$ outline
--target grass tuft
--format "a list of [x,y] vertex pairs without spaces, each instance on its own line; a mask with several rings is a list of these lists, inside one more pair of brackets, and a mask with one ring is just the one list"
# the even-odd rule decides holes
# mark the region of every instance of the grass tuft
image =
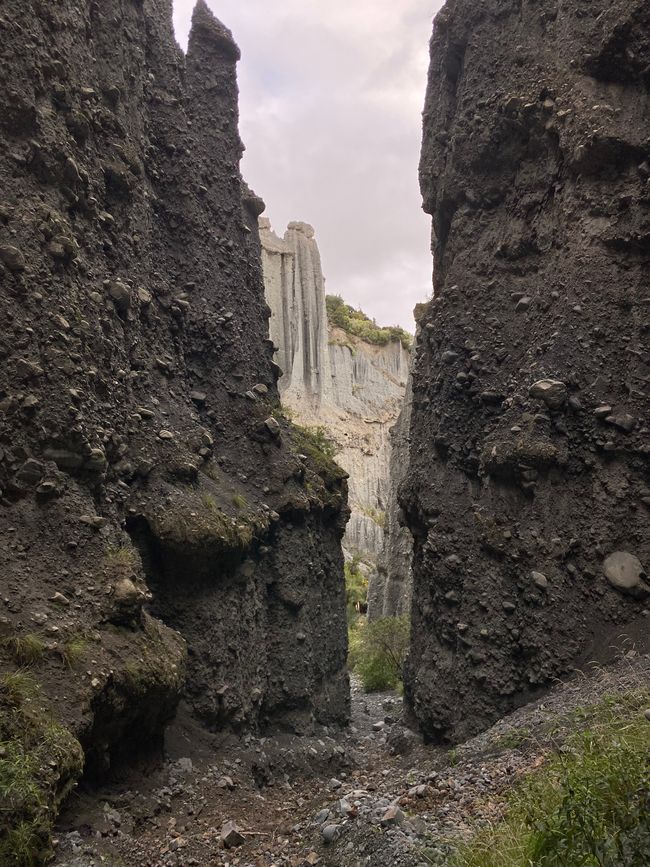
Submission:
[[138,563],[139,558],[135,550],[125,545],[112,545],[107,547],[105,554],[105,560],[109,566],[117,568],[127,568],[131,569],[135,568]]
[[480,830],[470,842],[461,846],[450,863],[454,867],[565,867],[646,867],[650,862],[650,724],[642,713],[650,703],[650,691],[642,689],[607,698],[591,708],[577,711],[573,721],[583,729],[569,736],[565,743],[549,756],[544,764],[521,783],[506,800],[501,821]]
[[73,635],[58,648],[58,651],[64,664],[69,668],[74,668],[81,660],[85,654],[88,647],[88,641],[81,635]]
[[44,643],[38,635],[32,633],[24,635],[15,635],[8,638],[3,641],[3,646],[17,665],[24,667],[28,667],[36,664],[43,658],[46,648]]
[[234,506],[239,509],[243,509],[247,507],[248,503],[246,497],[240,494],[234,494],[232,500]]

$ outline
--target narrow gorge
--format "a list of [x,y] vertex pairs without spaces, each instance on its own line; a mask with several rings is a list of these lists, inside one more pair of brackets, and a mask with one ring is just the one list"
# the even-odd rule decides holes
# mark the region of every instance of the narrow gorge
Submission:
[[[645,867],[650,861],[650,292],[650,7],[645,0],[450,0],[430,3],[434,15],[419,176],[424,210],[432,222],[433,283],[416,306],[414,332],[379,325],[325,278],[314,227],[298,221],[276,235],[261,197],[242,178],[237,43],[209,0],[194,3],[187,51],[178,45],[172,0],[1,0],[0,13],[0,867],[574,867]],[[363,94],[379,105],[378,79],[390,72],[389,103],[411,106],[402,90],[414,45],[396,28],[389,63],[374,61]],[[266,53],[247,83],[271,80],[289,105],[296,96]],[[278,102],[259,98],[259,113],[282,129]],[[319,38],[337,26],[338,6],[321,12]],[[351,599],[350,577],[359,568],[368,597]],[[273,47],[269,5],[257,28]],[[282,5],[283,28],[305,15]],[[365,163],[356,141],[348,159]],[[399,22],[418,18],[411,3]],[[408,292],[396,278],[395,299]]]

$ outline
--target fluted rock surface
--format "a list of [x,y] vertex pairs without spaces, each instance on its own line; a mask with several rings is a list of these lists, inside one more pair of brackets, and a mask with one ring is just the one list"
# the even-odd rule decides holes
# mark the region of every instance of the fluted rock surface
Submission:
[[408,352],[397,339],[383,346],[370,344],[328,324],[325,283],[319,252],[312,227],[305,223],[291,222],[282,240],[272,231],[269,219],[262,217],[260,223],[263,268],[267,300],[271,309],[270,336],[277,348],[276,359],[283,372],[278,384],[283,404],[291,409],[301,424],[325,426],[340,447],[336,460],[349,474],[349,495],[352,512],[343,544],[350,553],[358,552],[375,561],[383,547],[385,514],[389,496],[390,429],[400,412],[408,370]]
[[[49,3],[41,0],[4,0],[0,14],[0,360],[0,670],[3,676],[30,661],[47,713],[65,724],[84,746],[87,772],[103,773],[107,767],[156,743],[183,689],[200,717],[213,727],[309,727],[313,720],[344,720],[347,714],[346,641],[341,539],[346,516],[344,482],[335,468],[317,470],[294,453],[289,436],[270,416],[277,394],[261,272],[257,219],[263,205],[241,181],[235,64],[240,54],[228,30],[213,17],[203,0],[196,7],[186,59],[173,39],[171,0]],[[24,704],[13,680],[0,683],[0,740],[37,737],[36,703]],[[64,756],[46,797],[54,804],[81,769]]]
[[450,0],[434,24],[420,176],[425,208],[434,218],[435,298],[425,311],[413,377],[410,470],[401,500],[415,538],[413,640],[406,676],[406,700],[423,730],[430,738],[458,740],[483,727],[577,664],[606,655],[616,636],[648,637],[646,569],[650,568],[650,371],[647,275],[650,255],[649,132],[650,6],[643,0],[483,0]]
[[410,614],[412,593],[412,569],[413,537],[405,521],[403,511],[399,503],[399,490],[408,473],[410,454],[410,429],[412,405],[412,379],[409,374],[406,386],[403,407],[394,426],[390,429],[390,450],[388,496],[386,512],[386,524],[382,548],[377,564],[377,570],[370,578],[368,590],[368,618],[372,620]]

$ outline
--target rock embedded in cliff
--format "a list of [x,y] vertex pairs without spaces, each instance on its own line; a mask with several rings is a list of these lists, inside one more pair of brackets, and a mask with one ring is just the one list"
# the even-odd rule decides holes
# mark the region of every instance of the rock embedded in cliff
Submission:
[[14,246],[7,244],[2,244],[0,247],[0,261],[11,271],[15,273],[19,273],[25,270],[26,265],[25,258],[22,252]]
[[607,557],[603,565],[603,571],[611,585],[623,593],[638,597],[643,597],[650,594],[650,587],[646,582],[647,575],[640,560],[636,556],[624,551],[616,551]]
[[547,379],[536,381],[529,390],[530,397],[543,401],[551,410],[559,410],[563,408],[567,401],[568,394],[566,386],[563,382],[557,380]]

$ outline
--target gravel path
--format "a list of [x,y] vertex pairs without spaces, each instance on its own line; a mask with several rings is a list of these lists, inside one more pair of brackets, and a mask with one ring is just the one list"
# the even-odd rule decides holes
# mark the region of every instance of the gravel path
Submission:
[[446,864],[452,840],[469,835],[477,822],[498,818],[502,796],[521,776],[538,766],[551,746],[560,743],[572,728],[571,711],[597,702],[603,695],[650,684],[650,655],[631,655],[605,671],[593,670],[559,685],[544,699],[520,709],[478,737],[453,750],[426,746],[401,723],[401,699],[395,694],[365,695],[356,681],[352,683],[353,719],[345,733],[323,730],[320,737],[305,739],[288,736],[270,739],[218,739],[201,731],[182,713],[168,740],[168,759],[163,766],[102,791],[75,796],[61,823],[57,867],[205,867],[282,867],[390,867]]

